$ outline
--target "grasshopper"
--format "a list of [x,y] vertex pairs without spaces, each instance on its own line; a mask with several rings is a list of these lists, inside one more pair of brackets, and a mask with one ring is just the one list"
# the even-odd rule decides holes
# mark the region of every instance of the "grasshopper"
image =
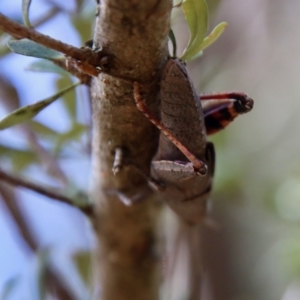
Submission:
[[223,93],[210,95],[198,96],[191,80],[183,63],[176,59],[169,59],[163,72],[161,82],[161,121],[157,120],[145,106],[140,95],[138,83],[134,82],[134,96],[137,107],[161,132],[158,150],[151,167],[151,174],[157,181],[167,184],[164,193],[166,202],[186,223],[193,224],[201,222],[205,216],[207,203],[211,188],[215,165],[215,155],[213,143],[207,142],[207,133],[212,134],[227,126],[238,114],[250,111],[253,106],[253,100],[241,93]]

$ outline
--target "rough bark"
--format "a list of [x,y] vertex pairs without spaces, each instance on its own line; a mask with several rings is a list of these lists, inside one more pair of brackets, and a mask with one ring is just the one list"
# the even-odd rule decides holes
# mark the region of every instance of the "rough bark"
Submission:
[[131,299],[148,300],[158,299],[160,254],[157,250],[158,244],[156,229],[156,223],[160,205],[151,199],[146,200],[129,207],[121,203],[117,196],[117,192],[132,198],[136,195],[141,196],[150,192],[146,179],[134,167],[126,166],[114,176],[112,170],[115,147],[122,147],[125,151],[126,158],[134,162],[145,174],[149,174],[151,160],[157,148],[158,133],[154,126],[136,109],[133,98],[133,81],[137,81],[141,84],[143,97],[147,105],[155,114],[158,110],[158,99],[160,72],[167,59],[167,40],[172,4],[172,0],[150,0],[146,1],[128,0],[108,0],[99,5],[94,38],[94,47],[102,46],[113,58],[109,74],[102,74],[92,81],[91,91],[93,106],[93,149],[92,158],[93,164],[91,198],[94,202],[96,211],[94,222],[98,240],[98,247],[96,251],[96,263],[98,283],[101,287],[101,299],[107,300],[124,299]]

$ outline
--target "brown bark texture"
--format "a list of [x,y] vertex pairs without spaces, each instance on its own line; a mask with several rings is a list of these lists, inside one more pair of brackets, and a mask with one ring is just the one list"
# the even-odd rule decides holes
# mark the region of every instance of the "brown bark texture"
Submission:
[[[98,247],[96,251],[96,261],[97,279],[101,289],[100,298],[104,300],[127,299],[151,300],[158,299],[160,279],[160,264],[159,241],[156,228],[161,206],[150,197],[131,206],[126,206],[119,200],[120,196],[132,199],[145,198],[152,193],[143,174],[149,174],[151,160],[157,150],[158,132],[155,128],[135,107],[133,96],[133,81],[140,82],[142,96],[147,106],[156,115],[158,111],[159,99],[159,81],[161,71],[167,60],[168,54],[168,34],[170,27],[171,0],[150,0],[146,1],[128,0],[107,0],[99,3],[94,38],[94,47],[102,47],[110,58],[110,69],[92,80],[91,91],[93,107],[93,135],[91,197],[95,206],[94,224],[98,240]],[[115,149],[121,147],[124,151],[125,159],[137,166],[125,165],[115,176],[112,171]]]

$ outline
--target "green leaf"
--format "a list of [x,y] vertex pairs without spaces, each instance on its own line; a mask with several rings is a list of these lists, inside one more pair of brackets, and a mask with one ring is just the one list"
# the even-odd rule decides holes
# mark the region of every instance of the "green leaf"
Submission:
[[36,299],[46,299],[46,279],[47,281],[46,274],[46,269],[48,264],[49,256],[48,252],[44,251],[42,251],[42,252],[38,254],[38,259],[37,274],[38,294],[38,298]]
[[0,37],[0,56],[3,56],[12,52],[10,50],[7,46],[8,41],[11,39],[11,38],[12,37],[7,34],[3,32],[3,33]]
[[27,27],[32,27],[32,26],[29,19],[29,9],[31,4],[31,0],[22,0],[22,12],[24,23]]
[[19,149],[8,147],[9,146],[0,145],[0,157],[5,159],[5,160],[9,159],[13,167],[13,171],[19,173],[25,169],[32,164],[37,163],[37,158],[36,154],[32,151],[27,149]]
[[79,82],[75,84],[68,87],[54,95],[41,101],[35,103],[27,106],[22,107],[12,112],[12,113],[0,120],[0,130],[2,130],[8,128],[26,121],[31,119],[44,109],[49,105],[58,99],[62,96],[67,92],[73,89],[81,83]]
[[71,75],[65,70],[57,65],[51,61],[43,59],[41,59],[33,62],[26,67],[25,70],[36,72],[45,72],[56,73],[64,76],[69,75],[67,76]]
[[69,198],[73,199],[72,200],[73,205],[80,208],[81,206],[81,208],[90,206],[91,204],[90,200],[86,192],[78,189],[77,185],[69,184],[65,189],[65,191]]
[[35,272],[34,277],[32,295],[33,293],[33,299],[42,300],[46,299],[47,292],[46,285],[47,278],[46,275],[47,266],[49,265],[49,259],[50,259],[48,250],[42,250],[37,253],[36,260],[34,266]]
[[79,252],[78,252],[73,255],[73,259],[77,268],[78,271],[82,279],[87,287],[90,287],[92,283],[92,263],[91,252],[81,251]]
[[[77,109],[76,94],[75,90],[72,90],[72,91],[63,95],[63,100],[62,102],[68,113],[73,123],[74,122],[76,121],[77,113]],[[72,84],[72,82],[69,75],[68,77],[59,78],[56,82],[57,89],[60,90],[65,86]]]
[[57,138],[60,133],[45,125],[39,122],[32,120],[31,119],[28,123],[29,126],[35,133],[45,137],[53,139]]
[[71,19],[73,26],[79,35],[81,39],[81,43],[83,44],[87,41],[91,39],[93,35],[93,28],[91,24],[91,21],[94,17],[94,13],[95,15],[94,9],[89,9],[84,11],[83,11],[79,14],[77,14],[73,15]]
[[9,280],[5,282],[2,291],[2,295],[1,293],[0,299],[2,300],[13,299],[10,297],[12,293],[15,289],[20,280],[20,276],[16,276],[9,279]]
[[221,22],[223,23],[218,24],[213,30],[203,41],[200,46],[200,51],[206,48],[216,41],[221,35],[224,31],[228,24],[225,22]]
[[83,124],[78,123],[74,123],[71,129],[68,131],[64,133],[60,134],[60,135],[55,146],[55,153],[59,153],[62,147],[65,143],[69,143],[77,140],[78,141],[87,130],[88,128],[88,126]]
[[9,40],[7,44],[10,49],[15,53],[27,56],[31,56],[39,58],[52,59],[64,59],[63,55],[59,52],[55,50],[51,49],[27,39],[21,39],[19,40]]
[[204,39],[207,31],[208,23],[208,10],[206,2],[203,0],[183,0],[182,6],[187,23],[189,28],[190,34],[190,39],[188,45],[180,59],[186,61],[190,60],[196,55],[197,55],[200,50],[200,46]]
[[84,0],[78,0],[74,1],[76,2],[76,10],[77,14],[79,12],[81,12],[84,2]]

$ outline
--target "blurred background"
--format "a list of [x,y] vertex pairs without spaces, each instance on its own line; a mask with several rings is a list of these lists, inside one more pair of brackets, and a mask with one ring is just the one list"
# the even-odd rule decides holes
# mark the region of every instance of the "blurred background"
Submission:
[[[215,144],[217,155],[216,173],[209,218],[215,223],[215,228],[205,227],[204,256],[208,266],[208,282],[213,291],[213,299],[252,300],[300,300],[300,129],[298,112],[300,108],[300,61],[298,57],[300,50],[300,4],[294,0],[250,0],[241,2],[237,0],[207,1],[210,13],[210,30],[224,20],[229,24],[219,40],[203,52],[203,56],[187,65],[198,92],[243,91],[255,100],[253,111],[237,119],[225,130],[210,138]],[[86,299],[88,293],[84,282],[88,279],[75,269],[89,261],[88,253],[94,246],[91,228],[78,211],[22,189],[14,189],[0,182],[0,295],[14,286],[10,299],[24,299],[38,290],[36,277],[44,258],[43,252],[28,246],[28,239],[16,224],[20,218],[18,211],[22,212],[38,249],[47,249],[48,258],[54,261],[58,267],[64,262],[64,268],[59,269],[68,279],[68,284],[74,288],[78,299]],[[67,177],[73,186],[84,189],[88,186],[90,163],[90,109],[87,89],[81,86],[50,106],[27,125],[0,131],[0,158],[1,168],[15,171],[30,179],[57,187],[64,186]],[[5,45],[8,36],[2,33],[0,51],[0,119],[20,105],[32,103],[50,96],[75,80],[65,75],[36,72],[39,66],[36,59],[9,53]],[[29,14],[33,24],[38,23],[37,30],[76,46],[81,46],[92,37],[95,8],[93,1],[69,1],[63,4],[59,1],[34,0]],[[179,57],[187,44],[189,35],[181,10],[177,7],[173,14],[173,27],[177,40]],[[0,0],[0,11],[10,17],[21,22],[21,1]],[[49,162],[54,156],[57,163],[56,168]]]

